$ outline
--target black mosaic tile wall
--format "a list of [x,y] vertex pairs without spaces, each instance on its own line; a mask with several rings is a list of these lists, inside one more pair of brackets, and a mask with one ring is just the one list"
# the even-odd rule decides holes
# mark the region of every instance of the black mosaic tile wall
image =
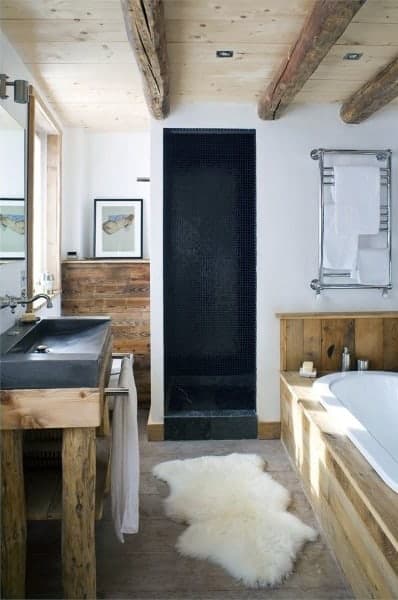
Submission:
[[[211,416],[243,416],[245,424],[249,415],[251,438],[255,416],[256,368],[256,174],[255,130],[220,130],[164,129],[164,307],[166,436],[175,439],[195,436],[191,421],[202,416],[198,434],[200,438],[213,436]],[[189,433],[175,431],[175,423],[183,423],[185,417],[190,420]],[[234,437],[246,437],[244,430],[240,435],[234,419]],[[217,437],[228,437],[228,432],[223,433],[217,425]],[[202,424],[209,421],[208,432]]]

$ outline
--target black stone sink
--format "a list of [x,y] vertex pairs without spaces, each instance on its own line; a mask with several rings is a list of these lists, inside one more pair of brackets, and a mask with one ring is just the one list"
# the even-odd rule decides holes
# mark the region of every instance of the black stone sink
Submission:
[[34,324],[21,324],[13,327],[0,336],[0,383],[2,389],[21,389],[98,387],[101,371],[111,339],[110,319],[105,317],[61,317],[44,319]]

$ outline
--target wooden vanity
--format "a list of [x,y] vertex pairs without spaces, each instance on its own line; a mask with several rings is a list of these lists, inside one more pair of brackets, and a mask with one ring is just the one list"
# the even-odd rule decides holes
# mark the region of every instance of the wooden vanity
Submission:
[[[1,410],[0,420],[1,434],[1,543],[2,561],[1,578],[3,598],[25,598],[26,548],[26,519],[62,518],[62,564],[64,599],[96,598],[95,518],[99,511],[99,499],[106,485],[107,477],[106,468],[98,469],[96,457],[97,433],[109,433],[106,403],[104,399],[104,388],[109,378],[112,358],[112,341],[110,337],[97,388],[74,388],[6,390],[0,392]],[[48,478],[33,480],[26,485],[23,467],[23,431],[35,429],[62,429],[62,475],[55,484],[59,489],[59,503],[54,502],[54,486]],[[47,510],[52,502],[52,511]]]

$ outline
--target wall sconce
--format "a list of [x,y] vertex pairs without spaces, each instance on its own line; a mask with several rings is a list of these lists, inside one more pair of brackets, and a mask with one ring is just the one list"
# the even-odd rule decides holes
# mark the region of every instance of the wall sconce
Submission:
[[14,87],[14,100],[16,103],[27,104],[29,97],[29,85],[27,81],[22,79],[13,81],[6,81],[10,78],[5,74],[0,74],[0,99],[6,99],[9,97],[7,93],[7,86],[11,86]]

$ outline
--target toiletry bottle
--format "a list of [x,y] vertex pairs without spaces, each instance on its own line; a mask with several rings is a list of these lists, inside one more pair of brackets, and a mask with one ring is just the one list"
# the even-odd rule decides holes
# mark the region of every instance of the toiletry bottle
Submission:
[[348,350],[348,347],[344,347],[342,355],[342,360],[341,369],[344,373],[344,371],[349,371],[350,367],[350,354]]

